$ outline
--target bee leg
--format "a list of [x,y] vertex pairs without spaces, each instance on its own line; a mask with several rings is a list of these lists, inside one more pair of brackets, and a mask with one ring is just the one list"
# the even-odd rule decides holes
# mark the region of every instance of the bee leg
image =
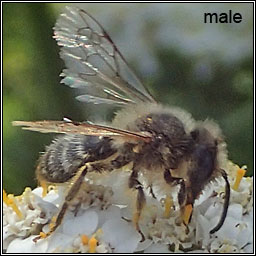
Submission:
[[227,173],[223,170],[221,170],[221,174],[224,179],[226,184],[225,189],[225,200],[224,202],[222,214],[218,224],[217,225],[217,226],[210,231],[210,234],[212,234],[218,231],[222,226],[225,220],[227,213],[229,205],[230,195],[230,185],[227,177]]
[[170,186],[180,185],[180,189],[178,193],[178,201],[181,208],[184,204],[186,197],[186,190],[185,183],[183,178],[173,177],[168,169],[167,168],[164,172],[164,178],[167,184],[172,185]]
[[43,238],[45,238],[51,235],[57,228],[61,223],[65,215],[66,211],[68,208],[69,203],[75,196],[79,190],[84,180],[84,178],[88,170],[88,164],[81,167],[76,175],[75,175],[74,179],[73,184],[68,192],[67,196],[65,197],[65,201],[62,206],[60,211],[57,216],[56,221],[51,222],[50,225],[50,230],[49,232],[40,234],[40,236],[34,238],[33,241],[36,242],[40,239]]
[[156,197],[153,190],[152,185],[151,183],[149,186],[150,191],[149,189],[149,192],[154,199],[156,199]]
[[167,168],[164,172],[164,178],[167,184],[170,184],[171,186],[176,185],[180,185],[180,188],[178,194],[178,201],[180,208],[182,218],[184,221],[184,217],[186,213],[186,205],[187,193],[184,179],[183,178],[173,177],[168,169]]
[[180,194],[179,192],[178,198],[181,209],[181,215],[183,223],[187,226],[191,220],[192,216],[194,202],[197,197],[191,188],[192,187],[187,187],[186,188],[185,183],[184,181],[181,185],[180,190]]
[[144,207],[146,202],[145,195],[144,193],[142,184],[138,181],[138,172],[135,170],[134,169],[129,179],[129,188],[133,188],[137,190],[137,195],[136,208],[136,212],[133,217],[133,219],[135,226],[137,230],[142,236],[142,241],[146,240],[145,239],[144,235],[141,231],[139,227],[139,221],[143,207]]

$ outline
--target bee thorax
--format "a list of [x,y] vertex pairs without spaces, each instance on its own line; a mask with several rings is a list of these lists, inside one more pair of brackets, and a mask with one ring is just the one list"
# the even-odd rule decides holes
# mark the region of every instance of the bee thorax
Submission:
[[164,167],[170,169],[177,168],[182,159],[186,155],[190,148],[191,142],[191,137],[187,135],[185,131],[184,124],[176,117],[170,113],[151,113],[140,117],[135,120],[136,130],[146,132],[151,134],[152,138],[151,142],[147,143],[140,144],[133,147],[133,151],[135,155],[135,159],[136,164],[144,168],[149,169],[159,169],[159,167]]

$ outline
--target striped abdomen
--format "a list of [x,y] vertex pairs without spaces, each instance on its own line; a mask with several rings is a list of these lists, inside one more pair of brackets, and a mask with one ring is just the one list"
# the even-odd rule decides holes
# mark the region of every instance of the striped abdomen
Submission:
[[41,156],[39,160],[39,164],[37,170],[37,176],[39,180],[44,180],[48,182],[57,183],[62,183],[67,181],[74,176],[80,167],[86,163],[106,159],[117,151],[112,147],[111,139],[107,138],[101,138],[93,136],[71,135],[60,137],[55,140],[46,148],[46,152]]

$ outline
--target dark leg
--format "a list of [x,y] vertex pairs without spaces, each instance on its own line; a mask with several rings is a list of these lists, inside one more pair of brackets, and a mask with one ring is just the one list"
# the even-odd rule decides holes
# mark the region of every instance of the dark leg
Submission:
[[78,172],[74,178],[74,183],[68,192],[67,196],[65,197],[65,201],[61,208],[61,209],[56,219],[57,220],[52,223],[50,223],[50,231],[42,236],[35,237],[33,241],[36,242],[43,237],[45,238],[52,234],[57,228],[61,223],[65,215],[67,208],[68,210],[68,205],[71,200],[75,197],[79,190],[84,180],[84,178],[88,170],[88,165],[85,165],[80,168]]
[[166,169],[164,173],[164,178],[167,184],[170,184],[171,186],[180,185],[180,188],[178,194],[178,200],[180,207],[183,207],[186,199],[186,189],[184,180],[181,178],[173,177],[168,169]]
[[151,183],[148,187],[149,187],[150,191],[149,192],[154,199],[156,199],[156,197],[153,190],[152,185]]
[[[164,173],[164,178],[166,182],[172,186],[176,185],[180,185],[180,188],[178,194],[178,202],[180,206],[181,217],[184,224],[187,225],[190,221],[192,214],[194,199],[192,198],[190,198],[190,194],[189,191],[186,190],[185,182],[183,178],[172,177],[171,173],[167,168]],[[168,207],[166,204],[165,208],[166,206],[165,212],[170,212],[170,209],[166,208]]]
[[221,170],[222,177],[223,177],[226,183],[225,192],[225,200],[224,202],[222,214],[219,222],[216,227],[211,230],[210,233],[211,234],[212,234],[218,231],[222,226],[225,220],[227,213],[229,205],[230,195],[230,185],[227,177],[227,173],[223,170]]

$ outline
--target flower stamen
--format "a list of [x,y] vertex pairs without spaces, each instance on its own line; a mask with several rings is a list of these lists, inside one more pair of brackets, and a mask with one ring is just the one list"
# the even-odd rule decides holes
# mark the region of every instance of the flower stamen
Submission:
[[20,219],[23,219],[24,217],[22,213],[19,209],[15,202],[15,198],[13,194],[9,194],[8,197],[6,193],[3,189],[3,201],[7,204],[5,205],[10,206]]
[[82,236],[81,234],[81,241],[83,245],[88,245],[89,239],[87,235],[83,234]]
[[49,224],[50,230],[53,230],[54,226],[55,228],[55,224],[56,223],[52,222]]
[[39,235],[41,239],[42,238],[46,238],[47,237],[46,233],[42,232],[41,231]]
[[241,168],[237,170],[237,173],[235,182],[233,186],[233,190],[238,191],[239,186],[242,179],[246,172],[246,170]]
[[102,235],[103,233],[103,231],[100,227],[95,233],[96,237],[98,237]]
[[53,216],[49,225],[51,231],[52,230],[53,230],[56,224],[57,217],[55,216]]
[[42,197],[45,197],[46,196],[48,191],[48,187],[46,183],[47,182],[41,181],[40,184],[43,189],[42,193]]
[[95,253],[96,251],[96,249],[98,241],[94,236],[89,240],[88,245],[89,243],[89,253]]
[[5,190],[3,190],[3,201],[8,207],[8,201],[7,192],[6,194]]

